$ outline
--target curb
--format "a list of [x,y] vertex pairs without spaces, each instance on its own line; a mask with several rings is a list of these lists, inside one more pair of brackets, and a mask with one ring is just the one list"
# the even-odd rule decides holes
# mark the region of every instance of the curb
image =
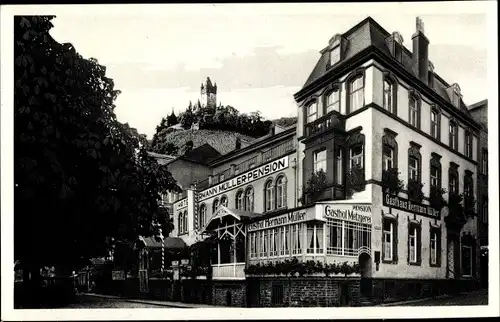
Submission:
[[430,300],[434,300],[451,298],[454,296],[448,295],[438,295],[440,296],[425,298],[420,299],[405,301],[401,301],[389,303],[385,303],[377,305],[375,306],[380,307],[400,306],[404,306],[405,304],[409,304],[422,302]]

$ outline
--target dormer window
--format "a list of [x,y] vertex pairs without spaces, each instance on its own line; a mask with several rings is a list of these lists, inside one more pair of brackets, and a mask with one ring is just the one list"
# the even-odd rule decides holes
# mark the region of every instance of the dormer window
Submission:
[[393,54],[397,61],[402,62],[403,45],[403,41],[404,41],[402,36],[399,32],[395,32],[392,34],[393,40],[393,44],[394,48],[393,50]]
[[462,95],[461,94],[461,90],[458,84],[456,84],[456,83],[452,85],[452,98],[451,96],[452,103],[455,107],[459,107],[460,105]]
[[340,61],[340,45],[339,45],[333,49],[330,53],[330,66],[334,66],[336,64]]

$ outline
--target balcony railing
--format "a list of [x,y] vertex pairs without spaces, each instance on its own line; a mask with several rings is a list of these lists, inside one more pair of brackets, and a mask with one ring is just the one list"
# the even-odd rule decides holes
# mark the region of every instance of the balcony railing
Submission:
[[212,266],[212,277],[214,280],[219,279],[219,280],[226,279],[245,279],[245,273],[244,271],[245,267],[245,263],[229,263],[227,264],[220,264]]
[[307,137],[318,134],[333,128],[341,130],[345,130],[345,121],[341,114],[337,112],[330,112],[330,113],[312,122],[305,125],[305,136]]

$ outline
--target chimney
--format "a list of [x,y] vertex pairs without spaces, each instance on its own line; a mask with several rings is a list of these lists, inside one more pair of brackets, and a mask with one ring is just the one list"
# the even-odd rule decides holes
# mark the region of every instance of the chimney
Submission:
[[413,69],[416,75],[420,80],[426,84],[428,84],[428,70],[429,66],[428,53],[429,40],[427,38],[424,34],[424,25],[421,19],[418,16],[416,19],[416,33],[412,36],[413,44],[413,48],[412,59]]
[[235,149],[237,150],[241,149],[241,140],[240,138],[236,138],[236,144]]

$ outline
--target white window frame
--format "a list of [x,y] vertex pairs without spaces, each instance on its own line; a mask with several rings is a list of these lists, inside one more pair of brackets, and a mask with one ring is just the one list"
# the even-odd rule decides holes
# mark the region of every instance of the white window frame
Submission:
[[[408,240],[409,253],[410,259],[410,263],[417,263],[418,261],[418,231],[417,227],[410,227],[409,235]],[[412,255],[412,248],[411,244],[413,239],[414,243],[413,256]]]
[[[353,165],[358,164],[359,164],[361,168],[363,168],[364,148],[363,144],[359,144],[351,147],[349,149],[350,156],[349,169],[352,169]],[[356,147],[361,147],[361,153],[355,155],[354,152],[354,148],[358,148]]]
[[350,81],[349,88],[349,113],[351,113],[362,108],[364,105],[364,75],[357,75],[354,79]]
[[[383,169],[386,171],[394,167],[394,148],[386,144],[384,144],[382,154],[383,152]],[[388,149],[390,150],[390,155],[385,154],[385,150]],[[388,168],[388,164],[389,162],[391,166],[389,167]]]
[[[325,249],[327,255],[332,255],[348,257],[357,257],[360,247],[366,247],[371,248],[371,238],[372,224],[364,224],[348,221],[337,219],[328,218],[323,230],[325,241],[324,249]],[[352,231],[352,235],[354,246],[354,248],[349,247],[347,242],[349,238],[347,233],[349,229]],[[332,231],[335,230],[337,234],[335,241],[336,241],[337,246],[331,246],[332,236]],[[363,245],[363,235],[366,234],[367,245]]]
[[[419,181],[419,162],[418,158],[412,157],[410,157],[409,160],[409,166],[408,164],[409,172],[409,179],[416,180],[414,181]],[[412,164],[412,160],[414,160],[416,161],[416,165],[415,168]]]
[[279,176],[276,182],[276,197],[277,209],[285,208],[287,205],[287,198],[286,200],[287,192],[286,194],[287,186],[286,178],[283,176]]
[[246,211],[253,212],[254,208],[254,192],[253,187],[249,187],[245,189],[244,196],[244,210]]
[[418,103],[416,98],[414,97],[410,97],[409,104],[409,124],[415,127],[418,127]]
[[450,122],[449,131],[449,135],[451,138],[451,145],[450,147],[455,150],[459,149],[458,148],[458,139],[457,141],[458,133],[458,124],[454,123],[455,122]]
[[199,227],[200,229],[204,227],[206,222],[207,216],[207,208],[205,204],[202,204],[200,207],[200,214],[199,219],[200,217]]
[[[319,172],[321,168],[326,174],[327,168],[327,151],[326,149],[322,149],[315,152],[314,153],[314,161],[313,168],[315,172]],[[318,158],[322,155],[324,155],[325,156],[320,159]],[[324,167],[323,165],[324,163]]]
[[465,155],[470,158],[473,158],[473,137],[471,132],[465,131]]
[[435,231],[431,230],[430,235],[430,263],[433,265],[437,265],[438,263],[437,259],[438,253],[438,233]]
[[[334,111],[340,112],[340,89],[336,88],[337,89],[334,89],[330,92],[329,93],[326,100],[327,105],[326,110],[327,113]],[[334,99],[332,102],[332,98]]]
[[[452,192],[457,193],[459,192],[458,181],[458,176],[457,176],[454,174],[450,176],[449,181],[450,193]],[[450,188],[453,187],[453,189]]]
[[383,106],[388,112],[393,113],[394,111],[394,101],[393,103],[394,97],[394,86],[393,82],[389,79],[388,78],[384,78],[383,85],[383,102],[384,106]]
[[313,122],[317,119],[318,115],[318,105],[317,101],[308,105],[306,109],[307,111],[307,123],[309,123]]
[[[440,186],[439,177],[439,168],[431,165],[430,168],[430,185],[433,186]],[[435,176],[433,175],[433,171],[435,168],[436,172]]]
[[335,153],[336,153],[335,159],[336,165],[336,183],[340,185],[342,185],[344,180],[344,175],[343,156],[344,152],[342,148],[337,148]]
[[[309,255],[324,255],[325,249],[325,248],[323,244],[324,224],[310,223],[306,225],[307,246],[306,253]],[[313,236],[312,234],[313,242],[313,248],[309,248],[310,244],[309,236],[308,232],[312,227]],[[318,231],[321,231],[321,236],[318,237]]]
[[436,139],[439,137],[439,129],[438,116],[439,118],[438,112],[433,109],[431,109],[431,117],[430,115],[431,120],[430,124],[431,128],[431,136]]
[[270,180],[265,183],[264,189],[265,193],[265,211],[271,211],[275,209],[275,197],[274,195],[275,191],[273,184],[271,180]]
[[[384,252],[383,257],[384,255],[383,260],[388,261],[393,261],[394,259],[394,230],[394,223],[390,221],[386,221],[389,225],[389,229],[387,232],[383,224],[383,237],[384,235],[383,242]],[[387,240],[387,236],[391,237],[389,242],[387,242]],[[386,247],[387,243],[389,247],[389,253],[386,248]]]

